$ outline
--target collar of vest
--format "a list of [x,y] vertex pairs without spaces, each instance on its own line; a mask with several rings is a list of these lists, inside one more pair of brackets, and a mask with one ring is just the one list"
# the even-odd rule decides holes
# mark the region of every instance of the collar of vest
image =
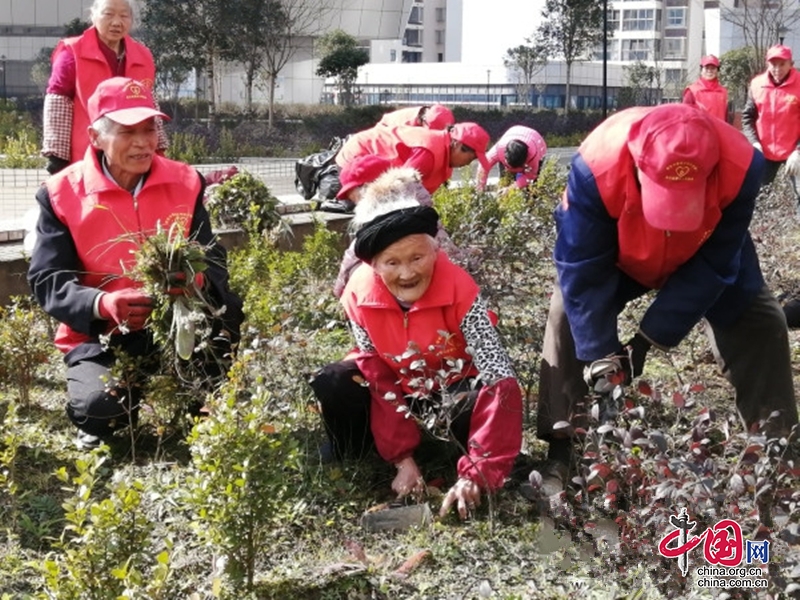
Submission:
[[[117,191],[121,189],[119,185],[105,176],[103,169],[100,163],[101,151],[94,150],[90,145],[83,160],[84,167],[83,176],[86,194],[93,194],[111,191]],[[150,170],[144,176],[144,182],[142,186],[142,191],[169,182],[174,182],[174,175],[170,177],[170,168],[163,162],[168,160],[156,154],[153,158]]]
[[[381,278],[368,264],[364,263],[354,272],[352,277],[357,285],[353,288],[357,306],[361,307],[391,309],[401,309],[395,297],[391,294]],[[455,287],[446,283],[454,280],[450,272],[453,266],[444,251],[439,250],[430,284],[424,295],[407,310],[411,312],[434,307],[449,306],[456,302]]]

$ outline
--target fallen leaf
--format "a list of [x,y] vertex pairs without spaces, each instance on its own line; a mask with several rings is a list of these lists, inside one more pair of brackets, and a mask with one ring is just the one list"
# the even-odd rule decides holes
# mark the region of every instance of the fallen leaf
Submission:
[[417,552],[406,560],[395,572],[394,574],[402,578],[406,577],[409,575],[416,569],[427,559],[432,556],[431,551],[426,549]]

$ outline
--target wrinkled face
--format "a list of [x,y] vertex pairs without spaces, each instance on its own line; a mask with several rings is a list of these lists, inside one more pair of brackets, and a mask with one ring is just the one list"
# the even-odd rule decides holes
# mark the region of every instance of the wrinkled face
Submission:
[[718,75],[718,68],[713,65],[705,65],[707,66],[702,66],[700,72],[701,78],[708,80],[712,80],[717,79]]
[[93,22],[98,32],[100,39],[107,45],[114,47],[129,33],[132,25],[132,14],[128,3],[124,0],[106,0],[101,9],[98,15],[95,16]]
[[425,234],[413,234],[403,238],[392,244],[375,257],[372,263],[373,268],[393,295],[399,300],[409,303],[415,302],[421,298],[427,290],[431,282],[437,255],[436,248],[436,242],[429,236]]
[[459,168],[469,165],[477,156],[474,150],[468,146],[456,140],[454,140],[451,146],[449,165],[453,168]]
[[792,61],[785,59],[773,59],[767,62],[767,70],[775,81],[780,82],[784,80],[788,75],[793,65]]
[[109,132],[100,133],[91,128],[89,130],[91,140],[94,147],[103,150],[107,161],[110,173],[120,185],[127,188],[130,181],[136,182],[140,176],[150,169],[157,146],[157,131],[155,118],[152,117],[136,125],[128,126],[112,122]]

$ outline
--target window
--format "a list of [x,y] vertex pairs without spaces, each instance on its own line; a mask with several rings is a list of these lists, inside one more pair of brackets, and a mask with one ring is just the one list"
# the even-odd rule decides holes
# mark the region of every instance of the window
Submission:
[[682,7],[675,8],[666,8],[666,28],[682,28],[686,26],[686,8]]
[[684,73],[683,69],[665,69],[665,84],[678,85],[684,83]]
[[648,9],[635,9],[631,10],[623,10],[622,31],[651,31],[660,30],[660,10]]
[[660,48],[659,40],[647,39],[633,39],[629,40],[622,40],[622,60],[629,61],[639,61],[654,60],[655,54]]
[[391,49],[390,52],[390,62],[396,62],[397,60],[397,52],[395,49]]
[[609,10],[608,13],[608,21],[607,19],[608,27],[608,33],[618,31],[620,27],[620,10]]
[[444,62],[444,54],[442,53],[438,53],[437,56],[437,62]]
[[446,9],[442,7],[443,8],[436,8],[435,11],[435,19],[437,23],[440,23],[445,22],[446,16]]
[[443,30],[436,30],[435,33],[435,40],[437,45],[442,45],[446,42],[444,42],[445,38],[445,31]]
[[664,59],[685,59],[685,38],[664,38]]
[[423,20],[423,7],[412,7],[411,12],[409,18],[409,24],[422,24]]
[[406,29],[404,39],[404,45],[409,46],[418,47],[422,45],[422,29]]

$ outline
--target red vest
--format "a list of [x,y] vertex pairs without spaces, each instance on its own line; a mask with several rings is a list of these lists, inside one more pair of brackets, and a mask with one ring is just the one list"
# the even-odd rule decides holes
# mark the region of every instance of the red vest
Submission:
[[[423,296],[407,311],[403,311],[380,278],[368,264],[363,263],[354,271],[341,298],[347,316],[367,331],[376,351],[396,374],[406,393],[417,391],[409,384],[410,380],[421,375],[420,370],[410,368],[413,362],[422,358],[425,362],[427,372],[434,373],[447,368],[445,361],[462,359],[467,366],[464,372],[452,377],[448,383],[467,377],[476,376],[477,370],[472,363],[472,358],[466,351],[466,342],[459,326],[480,292],[478,286],[466,271],[451,263],[446,254],[439,250],[431,283]],[[411,342],[419,351],[397,362],[391,358],[405,356]]]
[[788,77],[777,87],[766,72],[758,75],[751,81],[750,89],[757,111],[756,130],[766,158],[773,161],[784,161],[797,146],[800,139],[800,74],[793,68]]
[[[113,76],[107,62],[98,44],[103,43],[98,40],[94,26],[79,36],[60,40],[52,54],[52,63],[59,53],[68,49],[75,56],[76,81],[71,138],[71,162],[76,162],[82,159],[89,144],[87,129],[91,124],[87,112],[88,99],[93,94],[99,83]],[[149,48],[127,36],[124,38],[125,54],[125,76],[138,80],[152,91],[154,85],[155,71],[154,62]]]
[[421,173],[423,186],[432,194],[451,177],[452,171],[449,165],[450,151],[450,136],[448,132],[428,129],[424,127],[398,127],[392,128],[377,126],[350,136],[336,157],[337,164],[342,167],[357,157],[368,155],[378,155],[390,161],[392,167],[403,166],[410,155],[413,148],[423,147],[434,155],[434,166],[429,173]]
[[721,156],[719,164],[707,182],[705,215],[701,227],[695,232],[673,232],[656,229],[645,220],[642,210],[641,197],[635,174],[635,165],[627,144],[628,133],[633,123],[643,118],[653,108],[641,107],[626,110],[611,117],[597,127],[578,151],[593,173],[600,196],[610,216],[617,221],[619,251],[617,262],[619,268],[635,280],[650,288],[659,289],[668,277],[693,256],[713,231],[721,218],[721,211],[737,196],[753,157],[754,148],[740,132],[720,120],[712,119],[720,139]]
[[386,127],[409,126],[423,126],[423,124],[419,119],[419,113],[422,107],[417,106],[415,107],[408,107],[385,113],[378,124]]
[[687,88],[692,94],[698,107],[721,120],[726,121],[727,113],[728,96],[727,89],[720,84],[717,80],[705,80],[701,78],[690,85]]
[[[59,172],[45,182],[54,213],[69,229],[81,264],[78,276],[82,284],[107,291],[111,291],[138,285],[122,274],[133,265],[133,253],[160,224],[167,230],[176,222],[184,235],[188,235],[201,183],[198,173],[190,166],[158,156],[154,157],[150,173],[136,198],[105,177],[94,150],[90,148],[86,152],[84,159]],[[55,337],[56,346],[65,353],[90,338],[61,323]]]

